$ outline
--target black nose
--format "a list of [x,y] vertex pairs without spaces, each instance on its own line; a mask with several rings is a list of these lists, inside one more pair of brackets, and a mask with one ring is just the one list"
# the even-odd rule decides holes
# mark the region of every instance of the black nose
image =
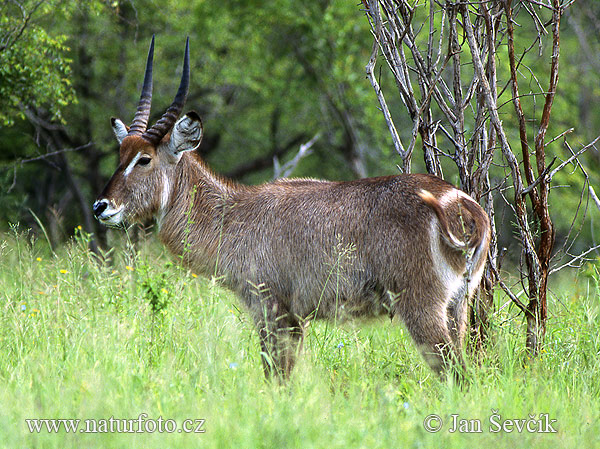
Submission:
[[108,206],[108,201],[104,199],[102,200],[96,201],[93,205],[93,212],[96,218],[97,218],[105,211]]

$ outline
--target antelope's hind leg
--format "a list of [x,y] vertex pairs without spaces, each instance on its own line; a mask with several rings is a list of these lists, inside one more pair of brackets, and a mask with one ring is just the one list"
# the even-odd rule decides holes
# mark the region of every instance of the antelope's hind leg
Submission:
[[449,326],[450,321],[446,306],[440,306],[438,309],[424,310],[411,314],[412,316],[405,318],[406,325],[415,343],[422,355],[433,371],[442,377],[446,372],[451,371],[456,381],[462,382],[466,367],[461,351],[455,344],[453,337],[453,332],[450,331]]
[[454,294],[449,303],[447,309],[447,321],[451,339],[457,351],[461,351],[463,346],[464,337],[466,332],[467,324],[467,315],[469,298],[467,296],[466,288],[461,288],[458,292]]

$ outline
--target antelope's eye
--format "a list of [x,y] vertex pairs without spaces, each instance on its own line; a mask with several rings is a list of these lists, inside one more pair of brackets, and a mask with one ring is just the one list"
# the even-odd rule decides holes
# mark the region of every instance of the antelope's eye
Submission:
[[137,165],[144,166],[148,165],[151,161],[151,158],[147,156],[143,156],[145,157],[142,157],[138,160]]

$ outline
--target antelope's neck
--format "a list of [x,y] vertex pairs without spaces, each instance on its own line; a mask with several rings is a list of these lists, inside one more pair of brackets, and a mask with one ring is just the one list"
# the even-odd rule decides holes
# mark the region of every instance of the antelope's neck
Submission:
[[211,274],[216,262],[220,234],[222,230],[223,216],[231,199],[242,187],[214,174],[199,157],[194,154],[185,153],[176,168],[172,177],[166,182],[161,196],[159,209],[156,216],[159,228],[159,238],[167,248],[187,266],[194,270],[207,274]]

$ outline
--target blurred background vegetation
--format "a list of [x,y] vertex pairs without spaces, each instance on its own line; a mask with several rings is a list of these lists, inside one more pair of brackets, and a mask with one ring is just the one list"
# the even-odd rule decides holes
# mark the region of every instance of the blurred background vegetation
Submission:
[[[302,144],[319,134],[311,155],[300,162],[293,175],[341,180],[396,173],[398,160],[374,93],[364,73],[373,42],[369,24],[357,1],[321,0],[300,3],[290,0],[263,1],[99,0],[0,0],[0,231],[15,222],[39,232],[42,223],[54,245],[64,241],[78,224],[104,241],[106,231],[91,218],[91,204],[117,165],[117,146],[108,120],[114,115],[129,123],[137,105],[150,36],[157,34],[152,121],[159,117],[171,102],[179,82],[185,37],[190,35],[192,79],[186,110],[194,109],[202,115],[206,134],[199,150],[215,170],[244,182],[257,183],[273,178],[273,157],[283,162],[292,158]],[[560,78],[548,139],[574,127],[568,139],[575,151],[597,136],[600,128],[600,1],[582,0],[567,10],[562,22]],[[571,252],[590,248],[600,237],[595,229],[600,213],[588,196],[581,171],[565,169],[555,176],[550,209],[557,231],[557,249],[572,228],[581,232]],[[538,78],[543,86],[548,75],[550,42],[544,42],[523,61],[521,92],[538,91]],[[592,184],[600,192],[600,154],[594,146],[580,158]],[[387,100],[402,135],[409,136],[413,126],[397,96],[389,95]],[[519,147],[518,125],[510,102],[499,109],[513,146]],[[509,211],[497,217],[500,246],[512,245],[513,227]],[[566,159],[570,155],[560,139],[548,146],[550,158]],[[522,99],[531,117],[543,107],[543,99],[533,96]],[[394,91],[389,71],[385,66],[380,72],[383,91]],[[505,52],[500,47],[497,58],[506,69],[502,85],[509,79]],[[424,172],[421,155],[415,154],[413,172]],[[505,176],[502,166],[491,172],[500,182]],[[449,168],[445,174],[448,180],[458,185],[458,179]],[[516,31],[526,37],[538,32],[521,27]],[[579,214],[575,224],[571,223],[578,209],[588,209],[587,215]],[[424,40],[428,30],[421,31]]]

